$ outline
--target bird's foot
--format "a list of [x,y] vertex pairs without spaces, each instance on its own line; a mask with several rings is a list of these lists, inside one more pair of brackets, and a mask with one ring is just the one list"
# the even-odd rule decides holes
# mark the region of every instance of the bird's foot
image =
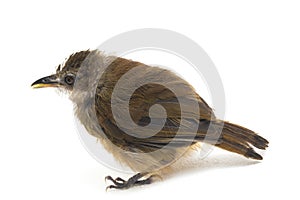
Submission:
[[150,184],[152,183],[155,177],[157,177],[162,178],[157,175],[152,175],[145,179],[142,180],[140,180],[148,174],[138,173],[130,178],[126,181],[123,179],[119,177],[115,179],[114,179],[110,176],[105,177],[105,180],[108,180],[112,182],[114,184],[112,185],[108,185],[110,186],[106,187],[106,191],[109,189],[127,189],[132,187],[137,186],[143,185]]

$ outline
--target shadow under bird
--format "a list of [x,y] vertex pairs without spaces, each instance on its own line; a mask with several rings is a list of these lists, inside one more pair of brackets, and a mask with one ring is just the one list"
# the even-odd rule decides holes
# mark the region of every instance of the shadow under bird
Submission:
[[162,171],[168,171],[168,167],[183,156],[188,156],[189,152],[199,147],[199,143],[207,143],[231,152],[237,153],[251,159],[262,160],[262,156],[255,152],[254,148],[265,149],[268,145],[268,141],[254,132],[241,126],[217,119],[209,105],[198,95],[189,83],[172,72],[168,70],[119,57],[109,56],[97,50],[79,51],[71,55],[62,66],[58,66],[56,73],[38,80],[32,84],[32,88],[56,87],[65,91],[69,94],[71,100],[74,104],[76,116],[83,125],[89,134],[97,138],[108,152],[112,154],[116,160],[138,173],[127,180],[120,178],[113,179],[110,175],[105,178],[113,182],[108,188],[125,189],[135,186],[153,183]]

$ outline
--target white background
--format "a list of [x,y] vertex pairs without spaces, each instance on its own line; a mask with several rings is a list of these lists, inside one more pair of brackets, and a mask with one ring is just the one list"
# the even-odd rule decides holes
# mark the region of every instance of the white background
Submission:
[[[300,197],[298,193],[299,167],[298,144],[300,140],[298,127],[299,113],[299,73],[297,69],[300,65],[300,6],[297,1],[184,1],[180,3],[176,1],[80,1],[9,1],[0,3],[0,41],[1,69],[0,84],[1,90],[0,195],[0,199],[99,199],[103,198],[118,199],[192,198],[197,199],[258,199],[275,198],[296,199]],[[148,27],[169,29],[184,34],[201,45],[215,63],[222,78],[225,90],[227,108],[226,119],[253,129],[270,140],[270,146],[264,154],[264,161],[257,163],[223,151],[215,151],[206,159],[194,163],[192,167],[180,171],[164,181],[148,186],[122,191],[105,192],[104,176],[109,175],[126,177],[130,175],[116,172],[99,164],[85,151],[76,133],[73,116],[72,105],[66,97],[59,95],[51,89],[32,90],[29,85],[36,79],[54,72],[55,67],[70,54],[76,51],[95,47],[107,39],[117,34],[134,29]]]

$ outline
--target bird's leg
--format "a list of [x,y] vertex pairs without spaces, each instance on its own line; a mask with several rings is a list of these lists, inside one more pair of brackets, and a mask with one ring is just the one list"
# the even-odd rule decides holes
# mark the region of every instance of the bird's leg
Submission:
[[119,178],[114,179],[110,176],[105,177],[105,180],[109,180],[113,182],[114,185],[109,185],[106,189],[106,190],[111,189],[127,189],[132,187],[137,186],[148,184],[150,184],[153,182],[153,178],[157,175],[152,175],[146,179],[140,180],[144,177],[148,175],[148,173],[137,173],[126,181],[118,177]]

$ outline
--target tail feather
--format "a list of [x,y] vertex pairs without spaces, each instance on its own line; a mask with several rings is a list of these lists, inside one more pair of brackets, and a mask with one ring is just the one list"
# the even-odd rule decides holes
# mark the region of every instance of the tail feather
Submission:
[[[215,146],[236,153],[240,154],[248,158],[256,159],[259,160],[263,160],[262,156],[255,152],[255,150],[251,147],[255,147],[259,149],[266,149],[268,146],[268,141],[251,130],[248,129],[228,122],[214,121],[216,122],[210,122],[213,124],[213,128],[219,129],[222,128],[222,131],[220,137],[216,140],[218,140]],[[202,132],[204,131],[199,129],[198,131],[204,133]]]
[[255,152],[255,151],[253,148],[246,144],[242,144],[235,141],[230,140],[226,139],[222,139],[224,140],[220,143],[215,145],[216,146],[229,151],[240,154],[248,158],[257,159],[257,160],[261,160],[263,159],[262,156]]
[[268,146],[268,141],[262,137],[258,135],[253,131],[238,125],[233,124],[228,122],[224,122],[224,126],[223,129],[225,134],[232,135],[237,138],[238,138],[243,141],[243,140],[249,143],[255,147],[261,149],[266,149]]

